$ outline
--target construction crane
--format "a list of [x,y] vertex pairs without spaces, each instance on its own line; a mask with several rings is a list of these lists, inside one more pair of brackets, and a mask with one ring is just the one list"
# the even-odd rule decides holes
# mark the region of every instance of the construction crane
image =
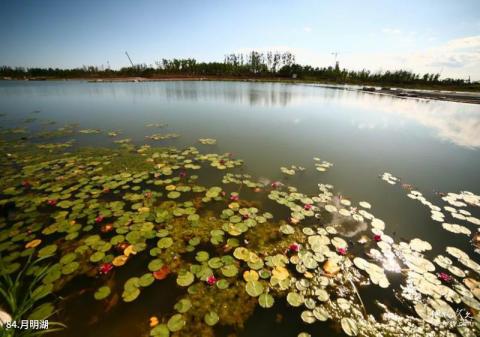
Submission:
[[128,58],[130,63],[133,69],[134,65],[127,51],[125,51],[125,53],[127,57]]
[[338,52],[332,52],[331,55],[333,55],[335,59],[335,67],[338,68],[339,68],[339,63],[337,59],[338,57]]

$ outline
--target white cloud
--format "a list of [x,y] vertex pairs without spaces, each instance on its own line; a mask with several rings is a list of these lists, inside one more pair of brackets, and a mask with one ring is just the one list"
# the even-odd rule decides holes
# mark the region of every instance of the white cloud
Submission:
[[384,28],[383,27],[382,32],[386,34],[390,34],[397,35],[402,34],[402,31],[399,29],[388,28]]
[[304,31],[308,33],[312,32],[312,28],[308,26],[305,26],[303,29]]
[[442,71],[442,77],[461,77],[465,78],[469,75],[476,79],[480,79],[480,35],[451,40],[444,44],[439,46],[405,56],[407,63],[414,67],[424,68],[429,71],[438,72]]
[[[480,80],[480,35],[454,39],[446,42],[435,47],[421,49],[414,52],[374,52],[352,53],[339,54],[339,58],[341,66],[346,68],[359,70],[364,69],[368,69],[372,71],[405,69],[413,71],[417,73],[441,73],[441,78],[462,78],[466,79],[470,76],[472,80]],[[324,66],[332,63],[332,61],[325,62],[327,55],[317,55],[315,56],[311,53],[301,52],[297,58],[298,62],[302,62],[303,55],[308,63]]]

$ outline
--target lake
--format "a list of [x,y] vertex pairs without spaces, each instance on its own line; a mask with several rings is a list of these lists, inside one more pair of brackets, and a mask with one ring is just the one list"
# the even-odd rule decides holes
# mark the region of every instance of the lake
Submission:
[[[479,281],[477,264],[480,259],[471,242],[479,228],[475,222],[480,213],[474,197],[480,195],[480,105],[395,97],[361,92],[352,88],[336,89],[313,85],[244,82],[176,81],[132,83],[90,83],[83,81],[50,81],[46,82],[0,81],[0,122],[8,141],[25,147],[76,139],[73,145],[60,150],[74,152],[85,147],[105,147],[114,151],[124,145],[129,152],[143,145],[175,147],[180,150],[193,145],[203,153],[229,153],[220,163],[229,162],[226,158],[243,159],[243,164],[231,172],[247,174],[259,182],[258,189],[271,193],[269,197],[243,187],[239,190],[256,206],[260,205],[273,215],[274,221],[287,221],[298,212],[304,213],[299,221],[289,222],[304,236],[301,247],[311,247],[304,240],[313,233],[301,232],[301,223],[316,229],[315,217],[303,220],[303,216],[310,217],[310,202],[302,201],[305,211],[283,207],[280,197],[270,190],[272,183],[294,186],[308,198],[319,194],[319,184],[333,184],[334,203],[313,199],[312,205],[320,212],[326,204],[348,208],[351,201],[353,208],[330,221],[333,226],[361,210],[358,202],[365,201],[373,206],[365,209],[386,223],[385,229],[374,226],[374,235],[386,235],[382,241],[389,245],[402,241],[407,243],[416,238],[429,242],[430,248],[418,249],[412,244],[413,252],[404,259],[393,249],[397,257],[413,271],[435,274],[443,269],[437,266],[435,270],[411,267],[410,256],[433,261],[438,254],[448,255],[444,247],[455,246],[470,257],[457,264],[465,272],[449,271],[460,285],[467,278]],[[133,260],[106,281],[86,267],[51,296],[74,297],[62,308],[62,298],[56,298],[60,311],[57,318],[69,326],[57,336],[137,336],[148,332],[149,317],[155,315],[162,321],[174,314],[173,307],[183,293],[172,275],[148,288],[133,303],[94,301],[92,293],[105,281],[121,295],[124,281],[144,271],[149,260],[148,253],[139,251]],[[225,323],[220,312],[220,322],[212,329],[202,330],[198,321],[190,332],[223,336],[296,336],[302,332],[318,336],[341,336],[356,329],[363,331],[360,322],[353,323],[339,316],[325,322],[305,323],[304,307],[295,306],[294,296],[284,300],[288,289],[274,289],[275,305],[269,310],[256,305],[245,312],[241,324],[232,319],[232,324]],[[406,284],[397,273],[387,273],[391,286],[387,289],[373,285],[360,290],[366,309],[379,319],[380,311],[374,304],[375,299],[382,301],[398,314],[418,315],[418,303],[428,303],[429,291],[420,292],[423,300],[408,298],[409,305],[397,300],[393,291]],[[366,257],[358,241],[362,235],[373,236],[370,226],[351,225],[337,230],[348,245],[348,255]],[[467,190],[473,195],[463,207],[460,203],[452,208],[465,210],[458,218],[450,216],[458,211],[447,210],[455,203],[442,200],[449,192],[457,194]],[[206,186],[221,186],[221,175],[202,169],[203,177],[199,180]],[[472,291],[472,300],[450,300],[455,311],[465,305],[478,315],[476,293]],[[71,132],[47,137],[33,136],[73,124]],[[445,230],[441,223],[460,224],[464,229]],[[290,283],[290,287],[303,294],[309,286]],[[334,164],[323,172],[315,168],[323,161]],[[152,187],[151,182],[144,180],[135,191]],[[145,138],[154,134],[171,135],[162,140]],[[216,139],[213,145],[199,144],[201,138]],[[211,255],[219,252],[201,242],[202,247]],[[13,179],[2,178],[2,189],[9,187]],[[343,243],[334,246],[340,256],[344,256]],[[62,241],[62,254],[73,251]],[[120,145],[112,141],[126,138],[132,139]],[[20,237],[16,242],[27,242],[34,237]],[[1,232],[11,220],[5,215]],[[114,222],[118,214],[109,214],[105,217]],[[378,246],[386,258],[389,248]],[[9,257],[8,262],[22,259],[17,255]],[[213,204],[204,210],[216,211],[218,207]],[[53,190],[39,190],[44,197]],[[386,171],[399,179],[382,176]],[[431,217],[441,211],[440,221]],[[1,243],[15,235],[2,236]],[[25,128],[20,132],[8,132],[20,127]],[[102,252],[101,263],[109,260]],[[42,215],[55,212],[41,209]],[[469,233],[453,233],[467,228]],[[3,251],[15,251],[4,245]],[[460,295],[470,297],[455,288]],[[316,305],[307,303],[307,309]]]

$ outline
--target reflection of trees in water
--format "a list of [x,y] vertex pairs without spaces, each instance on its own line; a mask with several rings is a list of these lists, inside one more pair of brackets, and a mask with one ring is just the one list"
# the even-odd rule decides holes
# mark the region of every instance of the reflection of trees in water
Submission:
[[147,97],[164,98],[168,100],[213,101],[228,103],[248,104],[254,106],[287,106],[295,96],[299,98],[305,95],[299,89],[288,85],[277,83],[220,82],[198,81],[181,81],[147,82],[138,83],[124,82],[113,83],[109,82],[91,83],[76,81],[64,81],[60,82],[21,82],[17,85],[0,86],[0,94],[7,96],[15,96],[19,95],[30,96],[48,96],[52,95],[63,96],[109,96],[117,98],[124,97],[140,98]]
[[167,99],[181,100],[208,101],[214,100],[226,103],[244,104],[248,104],[252,106],[285,106],[289,104],[294,94],[290,89],[280,84],[270,83],[246,83],[202,82],[176,82],[174,85],[166,86],[164,92]]

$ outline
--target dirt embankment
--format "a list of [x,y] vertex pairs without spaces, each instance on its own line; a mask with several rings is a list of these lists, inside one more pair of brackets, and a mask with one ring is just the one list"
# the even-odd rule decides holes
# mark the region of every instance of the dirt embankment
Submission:
[[385,88],[363,87],[361,91],[370,93],[388,95],[397,97],[408,98],[433,99],[434,100],[450,101],[464,103],[476,104],[480,104],[480,93],[476,92],[443,91],[439,90],[421,90],[409,89],[389,88]]

